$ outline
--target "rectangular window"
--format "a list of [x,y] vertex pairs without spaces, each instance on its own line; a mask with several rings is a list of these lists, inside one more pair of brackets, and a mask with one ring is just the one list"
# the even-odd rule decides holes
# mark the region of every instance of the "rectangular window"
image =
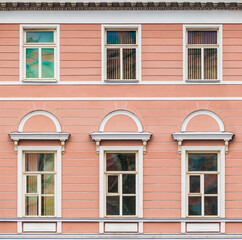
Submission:
[[214,152],[188,152],[187,155],[187,188],[187,215],[197,217],[201,216],[203,217],[218,216],[219,195],[219,168],[218,153]]
[[136,210],[137,202],[137,153],[133,152],[105,152],[105,170],[106,192],[105,200],[106,202],[106,216],[136,216],[137,214]]
[[221,65],[220,67],[221,48],[219,32],[219,28],[208,28],[204,29],[202,28],[198,28],[194,27],[186,27],[186,47],[186,80],[191,81],[212,81],[221,79],[220,73]]
[[25,216],[55,216],[55,186],[56,182],[55,165],[55,153],[39,153],[25,152],[24,155],[23,171],[24,189],[24,194]]
[[138,64],[138,58],[139,60],[138,53],[138,29],[136,28],[132,29],[132,28],[115,29],[111,28],[105,28],[105,73],[104,80],[111,81],[135,81],[139,80],[138,71],[137,72]]
[[57,28],[37,28],[23,27],[23,62],[23,73],[22,80],[27,81],[57,81],[57,71],[58,73],[57,64],[57,57],[58,53],[57,50]]

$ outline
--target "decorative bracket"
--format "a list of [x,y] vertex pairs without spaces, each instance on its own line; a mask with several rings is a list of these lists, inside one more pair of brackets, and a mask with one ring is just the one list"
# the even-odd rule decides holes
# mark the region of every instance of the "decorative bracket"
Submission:
[[96,152],[99,156],[100,150],[100,145],[101,141],[102,140],[98,139],[96,141],[95,139],[96,145]]
[[225,154],[228,154],[229,150],[228,148],[229,144],[229,141],[228,140],[224,140],[225,142]]
[[18,151],[18,141],[20,140],[16,139],[14,141],[14,150],[16,154]]
[[178,140],[178,153],[181,154],[182,140]]
[[65,151],[65,140],[60,140],[61,144],[61,151],[63,155]]
[[147,152],[147,140],[142,140],[143,142],[143,154],[145,155]]

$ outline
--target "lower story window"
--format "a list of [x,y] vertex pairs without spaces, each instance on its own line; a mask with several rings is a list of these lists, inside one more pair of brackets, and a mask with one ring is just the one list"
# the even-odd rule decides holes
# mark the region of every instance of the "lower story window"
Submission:
[[41,153],[26,152],[24,155],[23,173],[24,179],[24,198],[25,212],[25,216],[55,216],[55,176],[56,178],[55,169],[55,153]]
[[201,216],[205,217],[214,216],[218,216],[218,206],[219,198],[218,194],[219,184],[219,168],[218,153],[214,152],[191,152],[187,154],[187,177],[188,193],[187,197],[188,209],[188,216]]
[[105,168],[106,190],[106,198],[105,196],[106,204],[106,216],[136,216],[137,214],[136,209],[137,195],[137,153],[133,152],[105,152]]

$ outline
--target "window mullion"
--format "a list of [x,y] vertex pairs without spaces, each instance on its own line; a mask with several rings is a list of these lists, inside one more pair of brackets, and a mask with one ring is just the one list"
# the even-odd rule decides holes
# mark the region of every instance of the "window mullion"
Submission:
[[123,49],[124,48],[120,47],[120,79],[123,80]]
[[201,181],[200,180],[201,186],[201,199],[202,197],[201,202],[202,216],[204,216],[204,174],[202,174],[200,175]]
[[122,187],[122,183],[123,179],[122,178],[122,174],[120,174],[119,176],[120,182],[119,180],[120,188],[120,216],[124,215],[123,214],[123,201],[122,198],[123,200],[122,196],[123,192]]
[[201,50],[201,75],[203,81],[204,79],[204,47],[202,47]]
[[38,174],[37,179],[37,187],[38,199],[39,197],[38,202],[38,213],[40,217],[41,215],[41,174]]
[[41,58],[42,48],[39,47],[39,78],[42,78],[41,65],[42,59]]

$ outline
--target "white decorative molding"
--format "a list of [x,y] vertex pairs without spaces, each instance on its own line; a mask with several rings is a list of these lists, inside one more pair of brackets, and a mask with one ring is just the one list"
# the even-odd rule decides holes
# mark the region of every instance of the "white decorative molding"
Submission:
[[130,232],[137,233],[138,231],[138,223],[105,223],[105,232],[121,232],[126,233]]
[[61,143],[61,149],[63,154],[65,151],[65,141],[68,140],[68,139],[70,135],[69,133],[63,133],[59,132],[57,133],[49,132],[51,133],[45,132],[47,133],[39,132],[25,132],[27,133],[19,132],[13,132],[9,134],[10,138],[14,141],[15,151],[16,153],[18,150],[18,142],[21,140],[59,140]]
[[214,119],[215,119],[215,120],[218,124],[221,132],[226,130],[225,129],[223,122],[219,116],[213,112],[208,110],[198,110],[196,111],[195,111],[189,114],[184,120],[182,124],[181,130],[182,132],[186,131],[187,126],[190,120],[194,117],[200,115],[208,115]]
[[59,121],[52,113],[42,110],[35,110],[37,111],[33,111],[25,115],[21,120],[18,127],[18,132],[22,132],[23,130],[24,125],[28,119],[34,116],[39,115],[43,115],[51,119],[55,125],[56,126],[56,130],[57,132],[61,132],[62,130],[61,131],[61,126]]
[[56,223],[23,223],[23,232],[56,232]]
[[128,116],[135,121],[136,124],[138,129],[138,132],[143,132],[143,127],[141,122],[137,116],[131,112],[126,110],[116,110],[114,111],[113,111],[106,115],[103,119],[101,123],[99,128],[99,132],[103,132],[106,124],[109,119],[117,115],[124,115]]
[[227,132],[175,132],[177,133],[172,133],[173,138],[178,142],[178,151],[180,155],[181,153],[182,142],[185,140],[223,140],[225,143],[225,153],[228,154],[228,142],[233,138],[234,134],[235,133]]
[[219,232],[220,230],[220,224],[218,223],[187,223],[187,232]]
[[141,140],[143,143],[143,153],[146,154],[147,148],[146,150],[147,142],[149,141],[152,134],[148,132],[93,132],[95,133],[90,133],[91,138],[96,142],[96,150],[97,154],[99,154],[100,144],[102,140]]

